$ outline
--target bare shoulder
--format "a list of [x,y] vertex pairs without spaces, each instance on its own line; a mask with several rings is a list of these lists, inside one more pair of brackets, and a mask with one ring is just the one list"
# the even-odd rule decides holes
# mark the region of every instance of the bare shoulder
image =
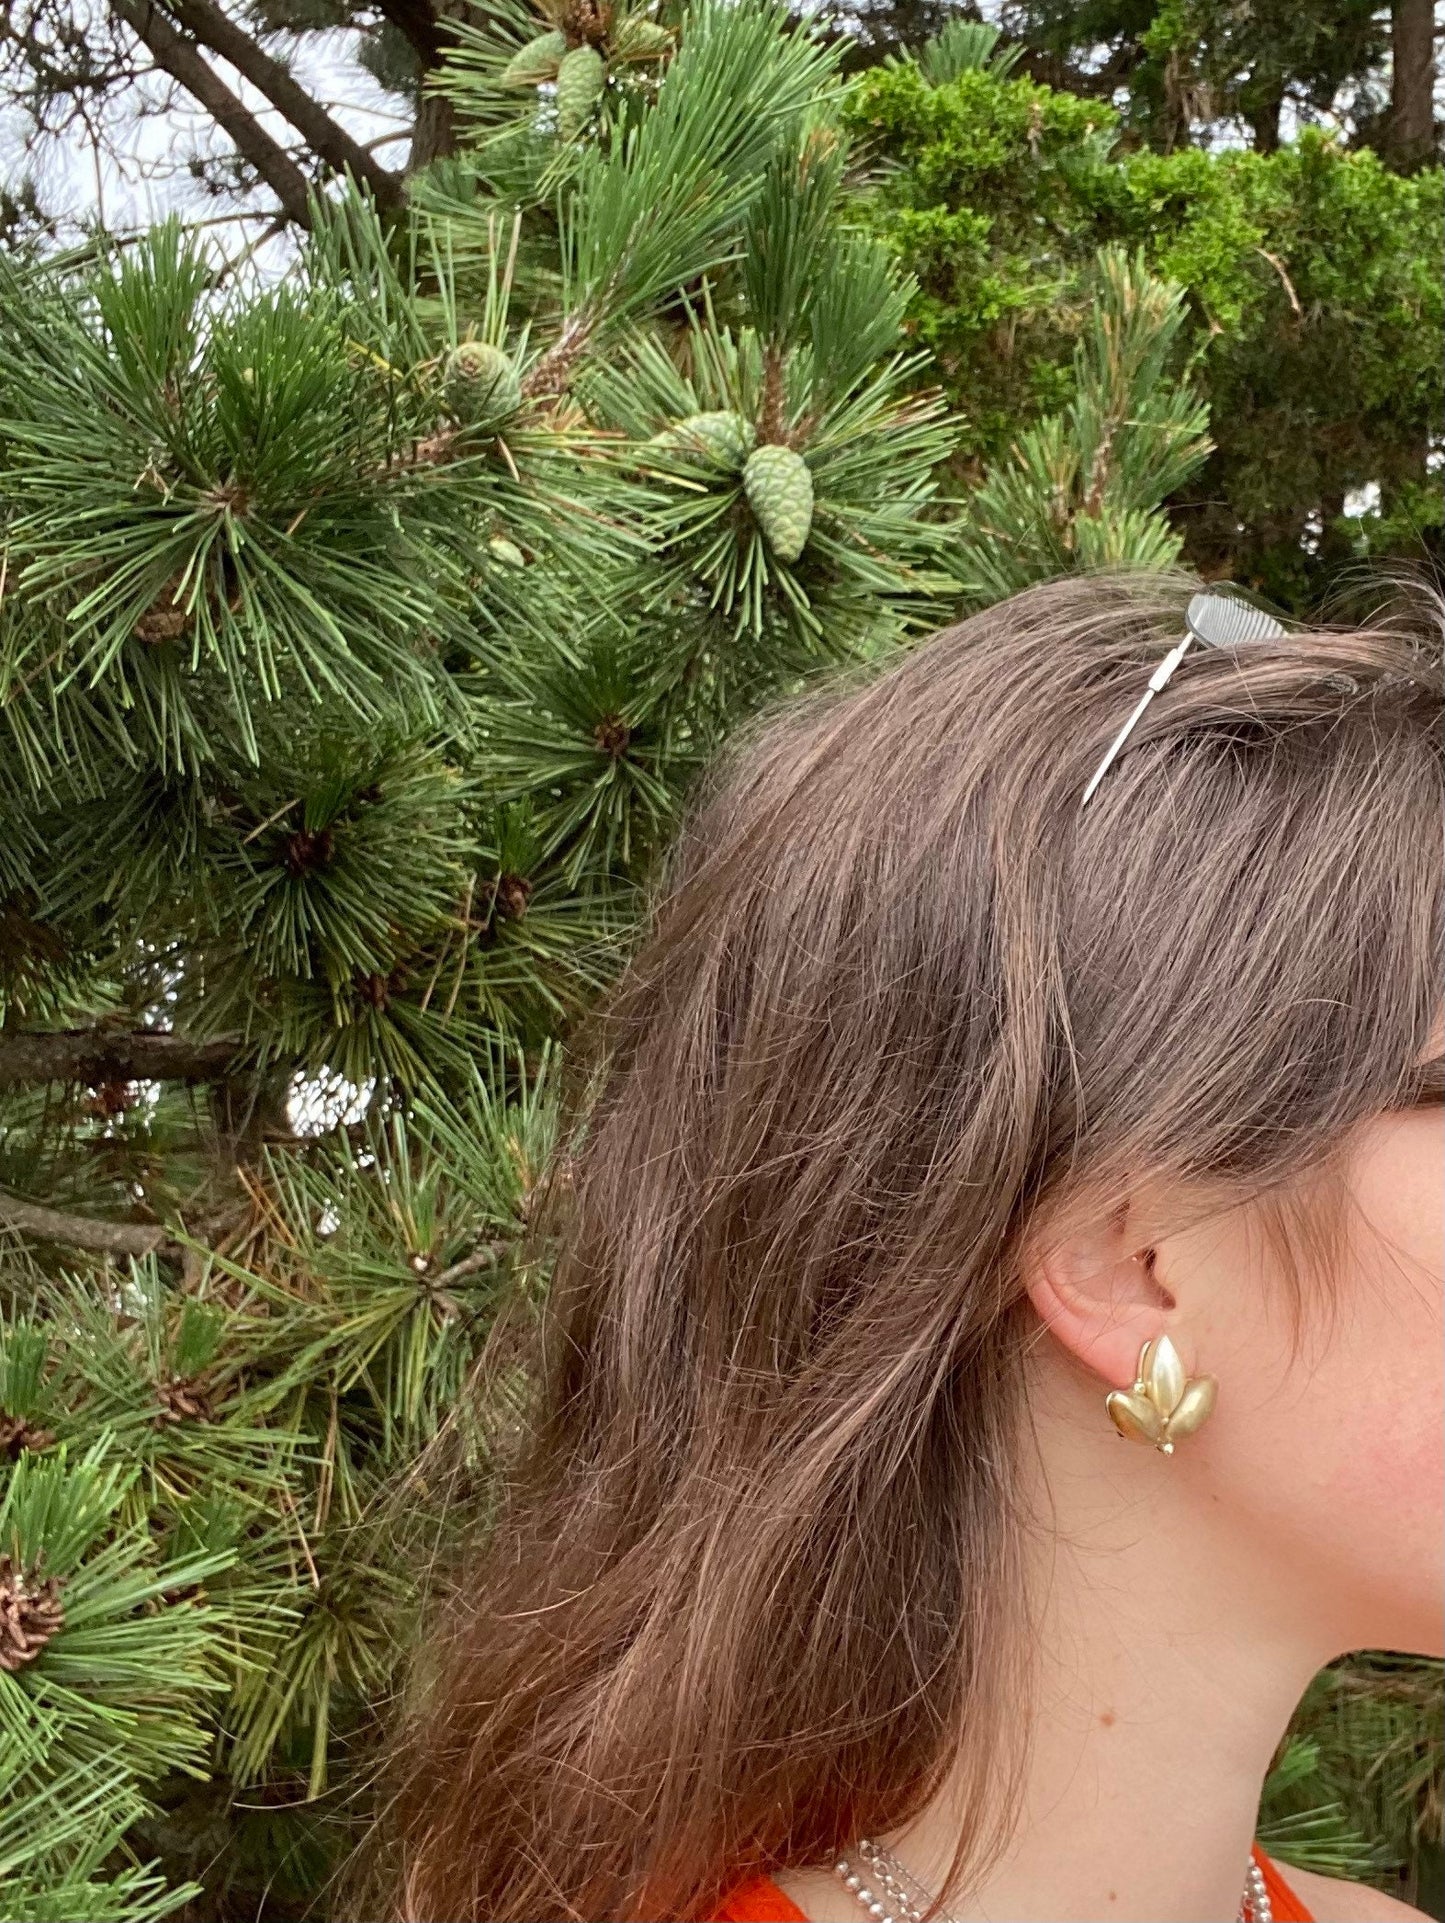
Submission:
[[1369,1885],[1329,1877],[1281,1864],[1278,1869],[1319,1923],[1433,1923],[1426,1913]]

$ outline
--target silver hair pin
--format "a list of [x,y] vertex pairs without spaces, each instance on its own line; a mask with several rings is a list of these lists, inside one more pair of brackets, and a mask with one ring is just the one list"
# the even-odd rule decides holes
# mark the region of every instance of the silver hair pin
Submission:
[[1080,806],[1088,802],[1155,695],[1165,686],[1195,640],[1212,647],[1229,648],[1241,643],[1282,637],[1287,631],[1283,624],[1227,583],[1194,594],[1185,612],[1186,634],[1164,658],[1149,679],[1143,695],[1109,747],[1084,792]]

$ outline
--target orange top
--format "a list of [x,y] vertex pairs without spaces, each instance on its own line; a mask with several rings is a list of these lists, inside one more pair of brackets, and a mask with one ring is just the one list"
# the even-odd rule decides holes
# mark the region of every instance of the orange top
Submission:
[[[807,1923],[802,1911],[767,1878],[758,1878],[735,1891],[722,1908],[717,1923]],[[1314,1923],[1311,1915],[1285,1881],[1271,1860],[1255,1844],[1252,1854],[1265,1879],[1275,1923]]]

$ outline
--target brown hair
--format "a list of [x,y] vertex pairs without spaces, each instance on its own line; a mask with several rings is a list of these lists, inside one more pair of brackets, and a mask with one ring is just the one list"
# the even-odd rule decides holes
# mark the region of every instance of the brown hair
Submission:
[[401,1915],[411,1923],[706,1918],[727,1888],[758,1869],[826,1861],[853,1838],[903,1824],[963,1759],[979,1819],[958,1860],[997,1848],[995,1783],[1027,1685],[1014,1476],[1029,1309],[1018,1276],[1022,1238],[1056,1207],[1111,1208],[1142,1175],[1240,1198],[1269,1193],[1321,1166],[1354,1123],[1398,1099],[1437,1015],[1441,905],[1439,649],[1391,629],[1310,634],[1187,659],[1084,811],[1081,790],[1180,625],[1186,583],[1157,579],[1061,583],[1031,591],[917,644],[871,678],[834,683],[750,728],[718,765],[683,832],[643,943],[600,1016],[592,1077],[572,1125],[566,1228],[545,1319],[536,1435],[501,1518],[438,1633],[395,1804]]

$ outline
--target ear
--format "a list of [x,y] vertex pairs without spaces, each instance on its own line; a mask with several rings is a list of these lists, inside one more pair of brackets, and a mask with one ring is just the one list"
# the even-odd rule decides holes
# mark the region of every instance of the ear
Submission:
[[1074,1229],[1064,1239],[1039,1245],[1025,1261],[1024,1282],[1036,1311],[1056,1342],[1094,1376],[1111,1386],[1126,1386],[1133,1378],[1142,1343],[1169,1331],[1176,1299],[1160,1274],[1156,1252],[1129,1208],[1124,1207],[1084,1229]]

